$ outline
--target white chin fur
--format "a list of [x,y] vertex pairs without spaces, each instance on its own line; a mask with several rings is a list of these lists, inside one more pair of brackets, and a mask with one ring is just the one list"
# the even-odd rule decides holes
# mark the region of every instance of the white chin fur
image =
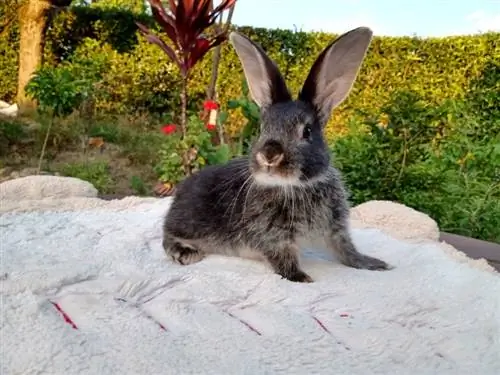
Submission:
[[254,179],[257,184],[264,186],[272,186],[276,187],[281,186],[297,186],[302,184],[298,177],[294,176],[284,177],[277,175],[271,175],[267,173],[263,172],[258,172],[254,174]]

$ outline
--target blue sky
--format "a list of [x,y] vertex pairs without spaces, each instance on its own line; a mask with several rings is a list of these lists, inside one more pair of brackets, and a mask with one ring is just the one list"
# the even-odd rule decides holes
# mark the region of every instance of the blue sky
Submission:
[[246,25],[273,28],[297,28],[306,31],[314,30],[338,33],[360,26],[366,26],[371,27],[376,35],[387,35],[398,36],[402,35],[435,36],[442,36],[477,33],[491,30],[500,31],[500,0],[355,0],[237,0],[233,21],[236,25]]

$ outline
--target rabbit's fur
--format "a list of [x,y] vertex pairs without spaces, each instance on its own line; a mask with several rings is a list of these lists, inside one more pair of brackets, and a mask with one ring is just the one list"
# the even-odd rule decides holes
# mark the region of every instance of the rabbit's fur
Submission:
[[277,274],[291,281],[308,282],[313,281],[299,266],[299,242],[321,240],[345,265],[359,269],[384,270],[392,268],[384,261],[359,253],[350,238],[348,224],[349,208],[346,194],[338,171],[330,165],[330,154],[323,136],[323,131],[333,109],[343,101],[351,89],[372,38],[371,29],[361,27],[344,34],[328,46],[320,55],[311,69],[297,100],[293,100],[277,67],[259,46],[244,36],[235,32],[230,34],[230,40],[241,60],[251,95],[261,110],[261,132],[248,157],[234,159],[225,165],[209,166],[185,179],[177,187],[173,202],[165,218],[163,246],[167,254],[176,262],[185,265],[197,262],[209,254],[222,254],[257,259],[267,262]]

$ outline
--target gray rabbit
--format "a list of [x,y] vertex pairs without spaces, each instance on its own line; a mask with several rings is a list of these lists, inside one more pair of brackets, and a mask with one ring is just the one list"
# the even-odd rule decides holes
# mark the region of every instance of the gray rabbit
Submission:
[[249,156],[231,160],[228,164],[206,167],[182,181],[178,186],[171,206],[165,218],[163,245],[166,252],[175,262],[186,265],[201,261],[207,254],[221,254],[261,260],[271,266],[274,272],[291,281],[300,282],[312,282],[312,278],[302,270],[299,263],[299,245],[302,241],[315,242],[320,239],[328,249],[336,253],[343,264],[354,268],[372,270],[386,270],[392,268],[385,262],[358,252],[351,239],[348,226],[349,205],[339,172],[330,165],[330,155],[322,133],[333,109],[346,98],[352,87],[372,38],[372,31],[364,26],[344,34],[331,43],[316,59],[297,99],[293,100],[277,67],[260,46],[241,34],[234,32],[230,33],[230,40],[242,64],[251,95],[261,109],[261,127],[260,136],[253,145]]

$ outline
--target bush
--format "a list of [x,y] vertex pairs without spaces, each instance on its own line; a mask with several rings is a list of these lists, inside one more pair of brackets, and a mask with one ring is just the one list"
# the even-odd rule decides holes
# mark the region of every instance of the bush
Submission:
[[[188,130],[184,139],[181,138],[181,133],[176,129],[176,125],[167,125],[167,133],[159,152],[159,162],[156,169],[161,181],[175,184],[182,180],[188,174],[193,173],[207,165],[217,164],[226,162],[230,159],[231,155],[230,151],[227,145],[216,145],[212,142],[214,137],[211,130],[207,129],[203,121],[196,115],[191,115],[188,120]],[[183,163],[183,155],[190,159],[187,163]],[[185,166],[189,167],[189,171],[185,170]]]
[[26,93],[38,102],[38,109],[42,112],[52,112],[54,116],[68,116],[87,102],[94,101],[97,96],[97,89],[96,85],[101,79],[101,75],[104,65],[103,61],[87,59],[73,63],[62,63],[54,68],[46,66],[42,67],[36,71],[34,76],[26,86]]
[[371,117],[358,115],[350,133],[333,143],[334,163],[342,172],[351,195],[351,200],[354,205],[373,199],[397,201],[428,214],[436,220],[441,230],[493,241],[500,242],[500,134],[478,140],[470,136],[479,127],[476,115],[471,115],[471,104],[453,101],[446,102],[437,108],[423,105],[421,97],[413,92],[399,92],[381,108],[378,116]]
[[[406,88],[419,94],[426,105],[438,106],[448,99],[459,100],[467,98],[476,103],[475,110],[481,113],[483,119],[498,118],[499,69],[500,53],[499,33],[489,33],[480,35],[439,38],[395,37],[375,37],[350,97],[335,112],[328,128],[329,139],[345,132],[349,119],[358,110],[374,113],[399,89]],[[161,114],[175,111],[178,105],[178,73],[162,51],[144,40],[137,31],[135,19],[156,29],[156,26],[146,13],[134,13],[124,8],[72,6],[55,14],[48,29],[45,53],[46,63],[51,66],[72,56],[75,62],[84,57],[93,59],[99,56],[108,62],[103,85],[108,91],[107,99],[100,99],[99,108],[110,111],[133,112],[140,108]],[[319,53],[336,35],[325,33],[309,33],[284,30],[240,27],[239,30],[263,45],[269,55],[277,61],[293,92],[298,92],[312,63]],[[10,100],[15,98],[17,69],[18,31],[15,22],[0,38],[0,68],[4,74],[0,74],[0,97]],[[226,42],[223,47],[218,88],[220,102],[225,106],[227,102],[241,94],[242,67],[232,47]],[[211,73],[211,53],[195,68],[190,95],[192,110],[204,95]],[[241,112],[231,111],[228,120],[228,131],[235,135],[246,122]]]
[[17,15],[15,8],[16,5],[15,0],[4,0],[0,2],[0,90],[0,99],[10,103],[15,99],[17,88],[18,65],[19,55],[19,33],[18,24],[16,19]]
[[92,183],[97,190],[101,193],[111,193],[114,182],[107,163],[98,161],[100,162],[87,162],[67,164],[61,169],[61,173],[65,176],[78,178]]
[[103,94],[96,103],[96,109],[101,111],[119,113],[132,113],[143,111],[160,114],[171,113],[179,104],[177,83],[179,78],[176,67],[172,64],[164,53],[158,53],[158,48],[140,37],[138,42],[128,53],[120,53],[112,48],[110,44],[103,43],[89,38],[85,39],[76,49],[72,57],[74,61],[78,62],[82,60],[103,58],[102,75],[101,85]]
[[26,126],[21,122],[14,119],[0,117],[0,156],[4,157],[9,154],[9,148],[19,142],[26,138],[27,134]]

